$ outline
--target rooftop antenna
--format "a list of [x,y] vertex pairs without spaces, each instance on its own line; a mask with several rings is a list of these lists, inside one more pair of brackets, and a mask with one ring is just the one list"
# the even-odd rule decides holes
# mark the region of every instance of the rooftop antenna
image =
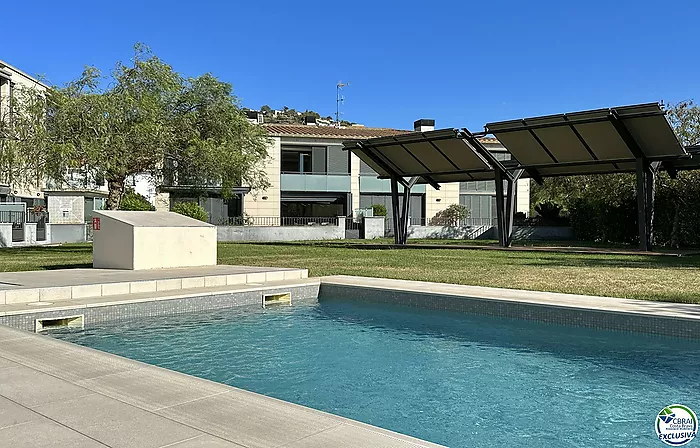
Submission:
[[336,86],[337,93],[336,98],[336,113],[335,115],[336,127],[340,128],[340,122],[339,118],[340,114],[340,104],[344,102],[344,98],[341,94],[342,89],[350,84],[349,82],[345,83],[339,81]]

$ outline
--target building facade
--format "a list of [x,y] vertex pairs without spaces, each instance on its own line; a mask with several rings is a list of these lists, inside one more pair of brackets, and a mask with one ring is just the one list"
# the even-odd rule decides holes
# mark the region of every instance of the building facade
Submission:
[[[412,131],[380,128],[353,127],[339,128],[330,126],[273,124],[264,124],[272,141],[268,149],[270,159],[265,168],[272,187],[264,191],[251,191],[243,195],[242,212],[252,217],[310,217],[355,216],[359,210],[378,204],[386,206],[391,221],[391,196],[389,180],[379,179],[374,171],[351,152],[343,150],[343,142],[348,141],[403,134]],[[470,220],[476,225],[487,225],[495,221],[495,186],[493,181],[480,182],[463,182],[443,184],[439,191],[428,185],[413,186],[410,211],[412,224],[421,225],[428,224],[434,215],[452,204],[463,204],[471,210]],[[517,184],[517,211],[527,214],[529,210],[529,179],[522,179]],[[509,155],[497,139],[485,138],[481,141],[498,159],[507,160]],[[424,125],[428,120],[418,120],[413,130],[433,130]]]
[[[49,87],[33,77],[1,60],[0,61],[0,120],[3,120],[4,124],[11,125],[12,117],[11,107],[14,101],[18,100],[19,90],[24,89],[33,89],[39,92],[45,92]],[[34,185],[19,185],[6,178],[6,173],[0,173],[0,202],[23,202],[29,207],[41,206],[45,205],[43,190],[45,186],[43,180],[38,180]]]

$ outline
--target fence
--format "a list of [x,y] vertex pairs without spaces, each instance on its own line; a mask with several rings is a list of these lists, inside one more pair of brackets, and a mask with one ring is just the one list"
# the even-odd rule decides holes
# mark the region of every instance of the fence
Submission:
[[49,221],[49,216],[48,212],[44,211],[39,211],[27,210],[26,223],[36,223],[36,237],[37,241],[45,241],[47,238],[46,226]]
[[37,230],[36,239],[42,241],[46,240],[46,224],[48,221],[48,213],[44,211],[38,212],[31,210],[24,211],[16,210],[0,210],[0,223],[8,223],[12,224],[12,231],[11,242],[21,242],[25,241],[26,223],[32,223],[36,224]]
[[[491,227],[497,227],[497,220],[494,218],[467,218],[460,221],[458,225],[452,227],[475,228],[480,230],[475,232],[475,237],[482,234]],[[432,224],[429,219],[423,218],[410,217],[409,222],[409,226],[431,227],[429,226],[438,227],[449,227],[451,226],[436,225]],[[393,217],[386,217],[385,222],[385,237],[393,237],[394,233],[393,222]]]
[[217,225],[217,235],[218,241],[292,241],[345,239],[345,218],[341,217],[329,218],[258,218],[241,225]]
[[268,227],[291,227],[295,226],[299,227],[316,226],[338,226],[338,217],[263,217],[243,216],[229,218],[220,223],[221,226],[245,226]]

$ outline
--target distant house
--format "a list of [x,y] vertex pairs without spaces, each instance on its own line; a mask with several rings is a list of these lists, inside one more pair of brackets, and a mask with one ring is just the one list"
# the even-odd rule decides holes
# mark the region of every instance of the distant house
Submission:
[[[0,119],[8,122],[12,119],[9,110],[13,100],[17,97],[17,92],[19,88],[28,88],[35,89],[42,92],[47,90],[48,86],[35,78],[1,60],[0,61]],[[9,180],[5,177],[6,173],[0,172],[0,202],[23,202],[29,207],[41,206],[45,205],[45,200],[43,192],[44,184],[41,180],[35,185],[23,185],[11,184]]]
[[[272,185],[268,190],[247,193],[242,196],[241,210],[248,215],[262,217],[307,217],[352,216],[356,210],[369,207],[374,204],[384,204],[391,215],[390,180],[377,179],[375,172],[355,155],[341,149],[343,141],[367,139],[377,137],[405,134],[412,131],[394,129],[353,126],[341,128],[308,123],[304,125],[264,124],[272,142],[268,149],[270,160],[266,167],[268,177]],[[495,186],[493,181],[452,183],[444,184],[439,191],[428,185],[417,185],[412,189],[411,217],[413,223],[420,224],[428,222],[436,213],[452,204],[464,204],[471,210],[470,218],[479,226],[495,221]],[[518,181],[517,194],[517,211],[529,213],[529,179]],[[509,154],[495,138],[482,138],[483,144],[501,160],[509,159]],[[434,120],[419,120],[414,123],[414,130],[433,130]]]

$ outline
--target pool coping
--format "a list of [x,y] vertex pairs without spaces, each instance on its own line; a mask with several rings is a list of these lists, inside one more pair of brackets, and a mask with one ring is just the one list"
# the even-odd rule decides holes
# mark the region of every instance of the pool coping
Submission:
[[15,447],[27,439],[49,443],[54,447],[184,447],[199,446],[236,447],[355,447],[440,447],[435,444],[349,419],[251,392],[51,338],[0,325],[0,439]]
[[0,306],[22,303],[67,301],[95,297],[118,296],[127,294],[150,293],[222,286],[226,286],[308,278],[308,270],[304,269],[223,265],[185,268],[174,268],[132,271],[128,270],[85,268],[38,271],[8,272],[0,273]]
[[276,281],[271,281],[191,288],[150,292],[129,293],[120,295],[94,296],[69,300],[58,300],[54,302],[45,302],[41,301],[0,305],[0,317],[17,315],[82,309],[120,305],[212,296],[219,295],[278,289],[285,287],[316,286],[320,284],[320,278],[301,278]]
[[367,277],[337,275],[321,277],[321,284],[336,285],[392,291],[399,291],[480,299],[511,303],[519,303],[559,308],[586,310],[625,314],[690,320],[700,322],[700,305],[679,303],[650,301],[633,299],[524,290],[462,285],[420,281]]

